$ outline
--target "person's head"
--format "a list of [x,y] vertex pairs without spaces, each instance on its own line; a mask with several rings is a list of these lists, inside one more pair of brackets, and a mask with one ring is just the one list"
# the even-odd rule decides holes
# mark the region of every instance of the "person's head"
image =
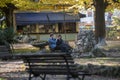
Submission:
[[52,33],[51,32],[50,37],[54,37],[54,34]]
[[58,39],[62,38],[62,36],[60,35],[58,35]]

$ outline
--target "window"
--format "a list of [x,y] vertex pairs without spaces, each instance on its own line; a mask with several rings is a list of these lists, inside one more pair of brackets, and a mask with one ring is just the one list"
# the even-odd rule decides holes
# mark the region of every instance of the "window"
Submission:
[[58,26],[58,32],[62,33],[65,32],[69,33],[72,32],[76,32],[76,23],[68,23],[62,24],[64,23],[59,23]]
[[66,23],[66,27],[65,28],[66,32],[69,32],[67,33],[72,32],[76,32],[76,23]]
[[92,12],[89,11],[88,13],[88,17],[92,17]]
[[39,25],[39,33],[49,33],[54,32],[52,33],[56,32],[56,29],[55,24],[46,24],[44,25]]
[[27,25],[22,27],[20,26],[16,26],[18,27],[18,31],[21,32],[22,31],[24,33],[65,33],[66,32],[67,33],[76,32],[76,23],[75,22],[71,22],[71,24],[69,21],[68,23],[64,23],[52,24],[38,25],[33,24],[35,25]]

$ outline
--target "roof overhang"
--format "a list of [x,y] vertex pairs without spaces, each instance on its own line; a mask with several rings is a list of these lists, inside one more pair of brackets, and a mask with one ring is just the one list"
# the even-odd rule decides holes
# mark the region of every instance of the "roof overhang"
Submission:
[[71,22],[76,22],[80,21],[81,16],[82,17],[85,17],[85,15],[80,13],[80,14],[73,15],[71,14],[60,12],[24,12],[22,13],[15,13],[16,25],[22,25],[37,24],[49,24],[56,23]]

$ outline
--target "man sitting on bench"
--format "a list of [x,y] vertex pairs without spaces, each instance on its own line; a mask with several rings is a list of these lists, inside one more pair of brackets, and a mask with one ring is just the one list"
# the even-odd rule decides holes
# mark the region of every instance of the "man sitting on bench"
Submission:
[[50,37],[48,41],[50,50],[53,51],[55,51],[56,45],[56,41],[57,43],[56,37],[55,39],[53,32],[52,34],[51,32]]

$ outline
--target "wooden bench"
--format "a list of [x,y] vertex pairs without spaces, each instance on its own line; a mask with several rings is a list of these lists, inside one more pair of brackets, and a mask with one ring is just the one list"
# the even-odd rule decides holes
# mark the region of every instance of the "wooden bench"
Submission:
[[[63,49],[66,50],[67,53],[72,53],[73,48],[71,47],[67,41],[65,41],[63,42],[61,47],[65,48]],[[63,52],[60,47],[59,44],[58,46],[57,44],[55,49],[50,48],[50,44],[49,47],[49,48],[51,52]],[[63,46],[63,44],[64,44],[64,45]],[[64,50],[64,52],[65,52],[65,51]]]
[[11,57],[12,53],[10,47],[8,47],[5,45],[1,45],[0,48],[0,58],[3,60],[7,60],[9,58],[5,56],[8,56],[10,55]]
[[46,45],[47,47],[48,43],[49,42],[39,42],[32,44],[32,45],[39,48],[40,49],[44,49]]
[[[24,62],[25,64],[26,62],[26,70],[28,71],[29,75],[29,80],[31,80],[33,76],[34,77],[39,77],[43,80],[47,79],[46,78],[46,75],[67,75],[67,80],[70,80],[70,78],[76,78],[80,80],[84,80],[84,79],[86,75],[91,75],[88,73],[86,73],[82,71],[79,71],[76,66],[73,60],[73,59],[70,54],[60,53],[41,53],[43,54],[35,55],[29,55],[23,56]],[[81,78],[78,76],[82,76]]]

